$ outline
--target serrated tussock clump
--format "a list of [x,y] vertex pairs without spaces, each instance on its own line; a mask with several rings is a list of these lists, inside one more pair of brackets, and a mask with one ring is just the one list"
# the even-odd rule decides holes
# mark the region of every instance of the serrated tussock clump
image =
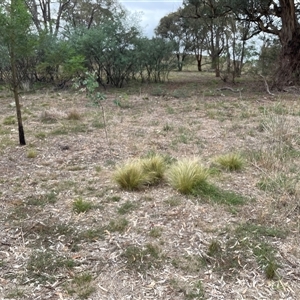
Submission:
[[118,166],[116,170],[113,175],[113,178],[118,185],[122,188],[128,190],[135,190],[140,188],[144,185],[149,181],[149,177],[148,176],[145,172],[141,160],[131,160],[133,161],[128,161],[122,165]]
[[163,177],[166,169],[166,164],[165,160],[162,156],[158,155],[155,155],[148,158],[142,159],[141,161],[143,168],[144,172],[148,175],[149,184],[155,184],[159,182]]
[[197,159],[183,159],[172,165],[168,171],[167,170],[166,176],[167,180],[173,188],[177,189],[180,193],[187,194],[192,193],[193,189],[199,185],[207,180],[209,173],[208,169],[202,166]]
[[236,153],[227,153],[229,154],[222,155],[215,158],[215,163],[221,168],[230,171],[238,171],[242,169],[243,168],[245,164],[245,160],[244,159],[240,154]]
[[113,178],[118,185],[122,188],[128,190],[135,190],[140,188],[145,185],[151,185],[156,184],[163,178],[166,167],[166,163],[164,158],[159,155],[153,155],[153,156],[141,159],[137,159],[128,161],[122,165],[118,166],[114,173]]

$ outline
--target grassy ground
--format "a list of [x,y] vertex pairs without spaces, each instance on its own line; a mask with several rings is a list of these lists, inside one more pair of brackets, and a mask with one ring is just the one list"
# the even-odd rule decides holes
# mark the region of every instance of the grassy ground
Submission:
[[[22,95],[22,107],[27,146],[18,146],[18,136],[12,95],[3,88],[0,95],[0,208],[0,299],[298,299],[300,292],[300,253],[299,246],[300,204],[299,200],[300,126],[300,97],[298,93],[277,94],[273,97],[268,95],[261,80],[242,78],[234,85],[227,84],[206,73],[184,72],[170,74],[170,82],[164,84],[134,85],[122,89],[106,91],[107,99],[103,101],[106,122],[105,126],[101,109],[93,106],[85,96],[72,91],[57,91],[47,88]],[[150,157],[155,153],[162,155],[167,163],[166,173],[181,159],[197,159],[209,174],[205,184],[189,193],[182,193],[171,185],[164,176],[154,185],[143,184],[138,190],[128,191],[123,189],[113,180],[116,167],[138,158]],[[237,93],[223,87],[241,91]]]

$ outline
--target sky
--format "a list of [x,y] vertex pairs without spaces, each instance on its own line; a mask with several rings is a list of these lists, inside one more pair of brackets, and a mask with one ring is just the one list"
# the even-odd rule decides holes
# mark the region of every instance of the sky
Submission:
[[145,35],[150,38],[154,35],[154,29],[159,23],[160,19],[169,13],[176,11],[178,7],[182,4],[183,0],[137,0],[133,1],[127,0],[119,0],[119,3],[129,11],[132,13],[136,13],[141,12],[141,22],[140,24],[143,30]]

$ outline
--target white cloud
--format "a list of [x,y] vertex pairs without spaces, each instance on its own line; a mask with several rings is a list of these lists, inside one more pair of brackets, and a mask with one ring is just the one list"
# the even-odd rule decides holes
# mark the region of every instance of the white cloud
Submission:
[[169,13],[176,11],[183,1],[162,1],[152,0],[145,1],[141,0],[139,1],[121,0],[118,2],[130,12],[133,13],[142,12],[141,19],[141,24],[140,24],[143,29],[146,36],[151,37],[154,35],[154,29],[159,23],[160,19]]

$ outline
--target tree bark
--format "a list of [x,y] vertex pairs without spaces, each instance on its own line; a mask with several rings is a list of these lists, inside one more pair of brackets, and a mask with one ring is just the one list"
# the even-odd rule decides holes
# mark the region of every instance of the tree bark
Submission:
[[282,46],[280,54],[279,65],[275,77],[274,84],[278,89],[282,89],[284,86],[297,84],[299,83],[300,59],[300,27],[298,23],[295,9],[295,5],[293,0],[280,0],[281,11],[282,28],[279,32],[279,38]]
[[197,64],[197,68],[200,73],[202,70],[202,54],[196,54],[195,57],[196,55]]

